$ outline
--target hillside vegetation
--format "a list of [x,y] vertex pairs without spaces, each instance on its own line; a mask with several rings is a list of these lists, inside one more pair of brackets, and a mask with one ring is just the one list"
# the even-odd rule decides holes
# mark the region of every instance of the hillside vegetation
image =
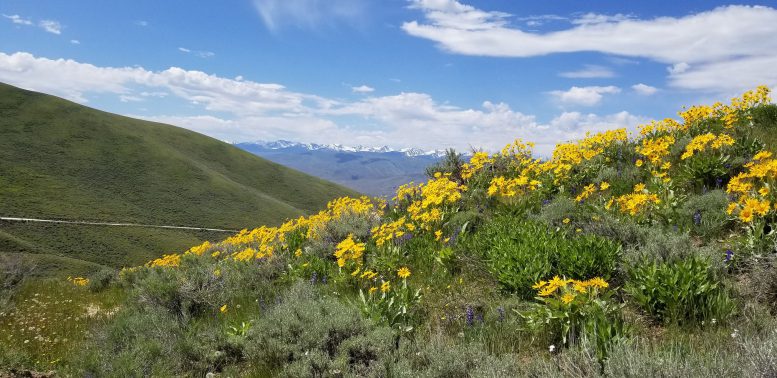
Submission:
[[[287,219],[314,212],[333,198],[355,192],[254,156],[228,144],[178,127],[133,119],[99,111],[48,95],[27,91],[0,82],[0,216],[89,221],[104,221],[235,229],[252,228],[262,224],[278,224]],[[134,265],[168,251],[179,250],[193,243],[222,238],[224,234],[179,230],[123,229],[97,227],[0,223],[0,252],[59,255],[115,267]]]
[[[768,88],[760,87],[727,104],[684,108],[678,120],[668,119],[641,126],[637,135],[622,129],[589,135],[585,139],[558,145],[550,160],[534,159],[531,143],[517,140],[496,154],[475,153],[466,164],[453,157],[435,166],[427,183],[402,185],[391,203],[365,197],[336,199],[317,214],[241,232],[218,243],[207,242],[120,272],[48,283],[73,296],[81,295],[80,306],[93,309],[90,322],[74,321],[85,330],[71,336],[71,344],[46,333],[47,299],[29,303],[20,299],[44,293],[40,287],[29,283],[0,317],[0,331],[9,347],[0,351],[0,364],[72,375],[167,376],[218,376],[420,377],[644,377],[771,377],[777,375],[777,231],[777,147],[769,137],[777,131],[777,106],[771,104]],[[61,310],[77,313],[77,305]],[[34,328],[19,327],[33,321]]]

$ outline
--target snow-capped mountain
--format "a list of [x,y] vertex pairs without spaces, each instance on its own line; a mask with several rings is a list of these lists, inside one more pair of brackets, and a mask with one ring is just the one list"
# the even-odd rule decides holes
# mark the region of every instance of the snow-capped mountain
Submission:
[[441,157],[445,155],[445,150],[440,149],[436,150],[425,150],[414,148],[393,149],[387,146],[378,147],[360,146],[347,146],[339,144],[328,144],[302,143],[284,140],[278,140],[276,141],[259,141],[248,143],[236,143],[236,145],[254,145],[261,148],[275,150],[293,148],[302,148],[312,151],[325,149],[328,150],[344,152],[361,152],[384,153],[396,152],[401,153],[409,157],[427,156],[432,157]]
[[235,146],[269,160],[343,185],[369,195],[392,197],[396,186],[413,181],[417,183],[427,180],[425,168],[436,163],[446,152],[442,150],[428,151],[415,148],[394,149],[387,147],[346,146],[338,144],[329,144],[301,143],[283,140],[246,143],[236,143]]

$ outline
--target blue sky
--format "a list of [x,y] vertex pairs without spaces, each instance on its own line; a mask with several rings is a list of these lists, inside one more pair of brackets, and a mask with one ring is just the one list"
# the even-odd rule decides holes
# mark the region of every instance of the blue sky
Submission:
[[653,118],[674,117],[681,106],[726,99],[759,84],[777,86],[777,11],[775,2],[736,3],[709,1],[592,2],[570,1],[535,2],[428,0],[251,0],[204,1],[4,0],[0,5],[0,81],[64,97],[103,110],[178,125],[228,141],[289,139],[304,142],[396,147],[496,149],[517,137],[538,142],[540,153],[549,151],[555,143],[581,137],[585,132],[620,127],[632,128]]

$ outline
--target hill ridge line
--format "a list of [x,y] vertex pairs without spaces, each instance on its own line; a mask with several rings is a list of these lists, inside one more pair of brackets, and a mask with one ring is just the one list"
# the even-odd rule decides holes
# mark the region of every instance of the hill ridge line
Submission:
[[197,230],[219,232],[223,232],[236,233],[240,230],[223,229],[202,227],[184,226],[161,225],[141,224],[137,223],[115,222],[101,222],[79,221],[56,220],[48,219],[14,217],[6,217],[0,216],[0,220],[5,221],[35,222],[46,223],[72,224],[81,225],[109,226],[130,227],[140,227],[153,228],[174,229]]

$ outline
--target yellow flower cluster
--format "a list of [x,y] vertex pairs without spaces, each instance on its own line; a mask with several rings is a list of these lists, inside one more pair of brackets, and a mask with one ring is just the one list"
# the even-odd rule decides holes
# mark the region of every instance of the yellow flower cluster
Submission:
[[445,215],[445,207],[456,203],[462,198],[462,193],[468,189],[465,185],[460,185],[450,179],[450,174],[442,174],[438,172],[434,177],[426,183],[419,185],[420,198],[415,198],[407,209],[411,220],[417,223],[420,228],[429,231],[433,230],[436,224],[440,223]]
[[528,177],[523,175],[516,178],[508,179],[502,176],[497,176],[491,180],[487,195],[492,196],[511,197],[520,196],[530,191],[536,190],[541,184],[540,180],[531,179]]
[[[634,188],[634,192],[620,196],[614,199],[618,206],[621,212],[634,216],[644,211],[652,204],[660,204],[661,201],[656,194],[650,193],[646,190],[644,184],[637,184]],[[608,209],[611,207],[613,199],[611,199],[605,207]]]
[[[756,216],[764,217],[772,210],[771,205],[775,200],[773,188],[777,183],[777,159],[772,158],[773,154],[768,151],[761,151],[754,156],[753,161],[745,165],[747,170],[732,178],[727,187],[727,192],[739,197],[729,204],[727,211],[729,215],[737,215],[742,222],[749,223],[753,221]],[[777,202],[773,210],[777,211]]]
[[671,135],[664,136],[653,138],[646,138],[642,139],[641,145],[636,147],[636,152],[644,156],[654,165],[660,165],[663,158],[669,154],[669,149],[675,142],[675,138]]
[[365,251],[365,243],[359,243],[354,240],[354,237],[351,233],[346,239],[342,241],[336,246],[336,250],[334,253],[338,266],[342,268],[350,259],[359,265],[361,265],[363,252]]
[[421,194],[419,186],[414,184],[412,181],[409,183],[401,185],[397,188],[395,197],[392,199],[396,203],[407,199],[411,200]]
[[704,151],[709,146],[710,149],[715,150],[721,149],[725,146],[730,146],[735,143],[734,139],[730,136],[726,134],[715,135],[714,133],[707,133],[694,137],[686,147],[685,151],[681,157],[682,160],[692,157],[695,153]]
[[517,158],[517,160],[523,160],[521,159],[531,158],[533,149],[535,145],[533,142],[525,142],[520,138],[515,140],[511,143],[505,146],[500,152],[500,156],[507,158]]
[[610,286],[604,279],[597,277],[588,280],[582,281],[571,279],[563,279],[558,276],[554,276],[550,281],[540,281],[531,287],[538,291],[538,295],[544,297],[550,296],[557,292],[563,294],[561,298],[563,302],[568,304],[576,298],[576,293],[587,293],[589,289],[603,289]]
[[597,191],[597,188],[595,184],[588,184],[590,185],[585,186],[582,191],[576,198],[576,202],[580,202],[583,201],[589,197]]
[[76,286],[85,286],[89,284],[89,280],[88,278],[78,277],[74,277],[68,276],[67,279],[71,283]]
[[407,222],[406,217],[404,216],[393,222],[386,223],[375,227],[371,230],[372,237],[378,247],[382,246],[386,243],[407,234],[405,233],[414,231],[416,227],[411,223]]
[[469,163],[463,164],[462,169],[461,177],[466,180],[470,178],[480,171],[488,164],[491,164],[495,161],[489,157],[488,153],[484,152],[476,152],[470,159]]
[[151,261],[146,264],[149,267],[176,267],[180,265],[181,258],[181,254],[166,254],[161,257]]

